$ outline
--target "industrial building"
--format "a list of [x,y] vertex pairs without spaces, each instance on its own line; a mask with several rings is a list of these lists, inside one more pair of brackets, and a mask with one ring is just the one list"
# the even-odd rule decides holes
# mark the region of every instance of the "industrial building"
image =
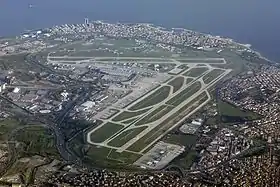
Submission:
[[175,158],[185,151],[185,147],[183,146],[167,143],[160,141],[150,150],[144,155],[137,160],[134,164],[144,169],[146,168],[153,169],[161,169],[163,168]]
[[8,84],[1,81],[0,82],[0,92],[1,92],[6,89],[6,86]]

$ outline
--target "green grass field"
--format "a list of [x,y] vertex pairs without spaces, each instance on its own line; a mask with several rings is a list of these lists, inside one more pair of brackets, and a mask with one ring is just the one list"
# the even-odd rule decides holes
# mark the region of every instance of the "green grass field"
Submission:
[[197,137],[193,135],[181,134],[170,134],[170,133],[166,135],[163,139],[163,141],[168,143],[182,145],[186,147],[187,148],[194,145],[197,138]]
[[150,108],[146,109],[134,112],[125,111],[120,114],[111,120],[114,121],[120,121],[128,119],[139,116],[140,115],[145,113],[149,110],[151,109]]
[[[28,162],[25,162],[18,160],[15,162],[13,164],[7,171],[3,177],[7,177],[17,175],[20,173],[24,174],[23,175],[22,178],[27,184],[33,178],[36,171],[34,171],[34,168],[37,166],[44,163],[41,161],[42,162],[35,160],[37,159],[33,159]],[[0,184],[1,186],[1,182]]]
[[201,60],[193,59],[175,59],[178,61],[184,63],[197,63],[201,62]]
[[207,96],[205,92],[202,93],[190,102],[181,108],[174,114],[170,116],[164,121],[149,132],[144,136],[141,138],[128,148],[128,150],[138,152],[142,150],[155,140],[155,139],[163,134],[171,127],[178,122],[184,117],[195,109],[199,105],[205,101],[206,101],[207,97],[205,96]]
[[131,153],[126,151],[124,151],[120,153],[121,152],[112,151],[108,156],[109,159],[115,160],[121,162],[125,164],[129,164],[129,165],[134,163],[137,159],[138,159],[143,155]]
[[137,120],[138,118],[139,117],[135,117],[124,121],[122,121],[122,124],[130,124]]
[[174,124],[169,122],[172,121],[172,117],[176,117],[173,115],[170,117],[162,123],[157,126],[149,132],[144,136],[137,141],[131,146],[128,149],[128,150],[138,152],[145,148],[146,147],[153,141],[158,137],[164,133],[165,133],[167,129],[172,125]]
[[15,139],[19,142],[25,143],[26,147],[24,150],[24,154],[29,155],[36,155],[49,156],[58,158],[60,157],[55,144],[55,139],[54,137],[49,130],[44,127],[40,126],[29,126],[17,132]]
[[140,101],[131,107],[130,110],[137,110],[151,106],[156,104],[162,101],[166,98],[168,97],[170,91],[170,87],[168,86],[164,86],[160,88],[146,98]]
[[[18,128],[22,128],[17,131],[14,131],[14,136],[10,137],[19,142],[24,143],[22,155],[32,156],[35,155],[52,156],[50,157],[60,158],[58,151],[56,150],[54,137],[51,133],[51,131],[46,128],[42,126],[19,123],[21,122],[15,119],[5,119],[1,121],[0,122],[0,141],[7,141],[11,132]],[[24,126],[27,125],[29,126]]]
[[111,153],[109,152],[116,151],[109,148],[97,146],[90,146],[90,147],[85,153],[84,161],[89,164],[95,166],[99,167],[114,168],[121,168],[125,166],[127,165],[125,164],[124,164],[118,160],[113,160],[109,158],[108,159],[108,155]]
[[121,153],[116,152],[116,150],[104,147],[94,146],[90,146],[90,147],[85,153],[85,157],[84,161],[90,165],[95,166],[102,168],[115,169],[122,169],[120,170],[129,169],[136,169],[135,167],[131,166],[141,155],[130,153],[125,151]]
[[181,77],[177,77],[173,80],[168,83],[168,85],[174,86],[173,87],[173,93],[177,92],[183,85],[184,83],[184,79],[186,78],[179,76]]
[[225,70],[219,69],[214,69],[210,71],[210,72],[203,76],[203,78],[202,78],[205,84],[208,84],[214,80],[218,77],[223,73],[225,72]]
[[[148,57],[142,57],[141,59],[133,58],[124,58],[120,60],[120,58],[119,60],[117,56],[116,59],[112,58],[106,58],[98,59],[98,61],[103,61],[105,62],[110,61],[108,62],[112,61],[116,62],[117,61],[128,62],[132,62],[132,63],[136,62],[140,64],[141,64],[141,61],[148,62],[154,62],[155,60],[155,59],[152,59]],[[168,59],[163,58],[159,58],[157,59],[156,60],[156,61],[160,63],[164,63],[169,62],[171,61]]]
[[195,151],[196,150],[193,150],[185,152],[178,157],[173,160],[170,164],[173,164],[179,166],[183,169],[187,169],[186,170],[190,169],[192,165],[199,155],[200,154]]
[[200,67],[205,67],[207,65],[203,64],[198,64],[195,66]]
[[213,60],[215,59],[211,60],[205,60],[201,59],[197,58],[199,59],[175,59],[178,61],[184,63],[205,63],[209,64],[213,63],[214,64],[219,64],[224,62],[221,60]]
[[201,75],[206,71],[209,69],[206,67],[196,67],[191,69],[182,75],[192,77],[197,77]]
[[159,119],[165,115],[173,109],[175,107],[164,105],[163,105],[159,107],[155,110],[150,113],[146,116],[140,120],[135,124],[137,126],[150,123]]
[[121,125],[120,125],[113,123],[107,122],[109,123],[104,124],[103,126],[96,130],[92,133],[91,132],[90,138],[91,136],[91,141],[95,142],[96,143],[100,143],[104,141],[116,133],[124,127]]
[[5,119],[0,121],[0,140],[4,141],[7,140],[9,134],[12,130],[17,128],[20,124],[18,123],[20,122],[14,119]]
[[188,84],[194,80],[193,78],[186,78],[186,84]]
[[49,60],[54,61],[63,62],[64,61],[68,62],[66,61],[72,61],[73,63],[73,64],[78,62],[81,61],[90,59],[88,58],[71,58],[71,57],[69,58],[65,57],[61,58],[59,55],[58,58],[54,57],[49,57]]
[[185,146],[185,149],[186,151],[178,157],[174,159],[171,163],[179,166],[185,169],[190,169],[190,168],[194,161],[197,155],[196,151],[190,149],[195,145],[195,144],[197,140],[197,137],[193,135],[192,135],[169,133],[164,137],[163,141],[169,143],[174,144],[181,145]]
[[[197,59],[175,59],[178,61],[184,63],[198,63],[213,64],[220,64],[224,63],[223,60],[217,60],[213,59],[209,60],[199,59],[199,58]],[[214,56],[213,58],[215,58]]]
[[177,106],[190,97],[198,91],[199,91],[201,87],[201,83],[200,82],[196,82],[194,83],[180,92],[179,94],[173,97],[165,103],[167,104],[175,106]]
[[249,119],[258,119],[260,116],[257,114],[253,112],[249,111],[244,111],[239,108],[232,105],[228,103],[221,100],[218,100],[218,110],[220,115],[223,116],[235,116],[244,118],[245,117]]
[[69,56],[78,57],[95,57],[93,56],[104,57],[102,56],[107,57],[117,57],[115,56],[117,55],[112,52],[105,50],[90,50],[86,51],[87,50],[83,51],[76,51],[69,54],[68,54]]
[[120,147],[126,143],[130,140],[134,138],[141,132],[148,127],[137,127],[139,128],[130,129],[123,132],[112,140],[112,141],[109,142],[108,145],[116,147]]

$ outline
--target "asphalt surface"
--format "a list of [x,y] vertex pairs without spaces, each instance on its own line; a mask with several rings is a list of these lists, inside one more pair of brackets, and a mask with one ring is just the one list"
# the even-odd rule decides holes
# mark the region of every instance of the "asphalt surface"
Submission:
[[[181,91],[187,88],[192,84],[198,81],[201,83],[201,87],[199,91],[194,94],[187,99],[168,113],[159,119],[148,124],[137,126],[133,125],[127,126],[126,130],[137,128],[144,126],[148,127],[147,128],[125,144],[120,148],[107,145],[115,136],[115,135],[101,143],[96,143],[91,141],[90,135],[97,129],[103,127],[101,125],[89,132],[87,136],[87,141],[92,144],[106,147],[114,149],[118,149],[119,153],[125,150],[156,127],[161,124],[170,116],[178,112],[182,107],[186,105],[205,91],[208,97],[206,101],[199,105],[198,107],[183,118],[177,123],[171,126],[166,132],[162,134],[151,142],[146,148],[153,144],[160,139],[176,126],[184,121],[184,120],[197,111],[208,102],[211,100],[210,95],[207,90],[216,83],[229,73],[232,71],[228,69],[223,73],[211,82],[209,84],[205,84],[201,78],[213,69],[217,69],[208,65],[208,70],[188,84],[184,84],[174,95],[173,93],[173,87],[165,83],[161,85],[166,85],[171,87],[171,89],[168,97],[161,102],[155,105],[153,105],[153,109],[147,113],[143,115],[137,121],[142,119],[161,106],[167,101],[172,98],[177,96]],[[130,111],[129,108],[136,103],[134,102],[126,107],[120,110],[120,113],[124,111]],[[108,122],[116,123],[117,124],[122,124],[119,122],[113,122],[112,120],[113,116],[110,118],[104,121],[103,125]],[[148,97],[157,90],[157,89],[150,92],[150,94],[144,96],[139,100],[137,102],[141,101]],[[190,70],[188,69],[169,80],[170,81]],[[145,151],[144,148],[141,152]],[[139,110],[146,109],[143,108]]]
[[[81,159],[77,156],[69,149],[67,140],[64,137],[64,135],[59,126],[61,125],[66,117],[76,104],[84,99],[88,96],[89,90],[86,90],[76,98],[72,101],[67,104],[64,110],[54,122],[48,119],[40,118],[32,115],[32,119],[41,122],[42,126],[44,126],[52,130],[55,136],[56,146],[58,151],[63,159],[67,161],[76,163],[81,165]],[[200,81],[202,85],[201,89],[198,92],[182,103],[160,119],[154,122],[153,121],[153,125],[147,123],[148,128],[133,139],[127,142],[120,150],[121,151],[125,150],[133,144],[147,133],[160,124],[171,115],[176,113],[180,108],[188,103],[195,98],[201,93],[206,90],[208,97],[207,101],[203,103],[195,109],[192,113],[196,111],[210,100],[209,94],[207,91],[208,88],[213,85],[218,81],[224,77],[220,76],[209,84],[205,85],[202,79],[197,79],[192,82]],[[99,57],[95,58],[89,57],[77,57],[78,58],[84,58],[94,60],[98,63],[98,60],[112,59],[119,59],[117,60],[126,59],[133,59],[140,60],[140,63],[153,63],[153,62],[145,61],[145,59],[149,59],[154,60],[155,63],[171,63],[167,61],[162,61],[158,58],[149,58],[121,57],[117,58],[113,57]],[[155,105],[153,110],[155,110],[160,106],[166,101],[174,96],[182,90],[188,87],[192,83],[185,85],[174,95],[170,94],[174,91],[172,86],[168,97],[162,102]],[[12,101],[6,98],[1,96],[1,98],[6,100],[11,103],[28,113],[31,114],[29,111],[21,107]],[[156,142],[159,139],[167,133],[179,123],[185,120],[185,118],[179,122],[175,124],[164,134],[155,139],[152,143]],[[223,60],[223,63],[218,64],[224,64],[227,62],[223,59],[219,58],[215,59],[211,58],[207,59],[203,58],[202,61]],[[185,60],[185,59],[181,59],[173,60],[175,59],[170,59],[171,62],[177,64],[177,65],[188,64],[177,61],[178,60]],[[209,69],[207,72],[214,68],[205,63],[201,63],[190,63],[191,66],[195,66],[197,64],[206,64]],[[30,61],[33,63],[39,64],[31,57],[26,55],[26,60]],[[39,65],[45,69],[52,73],[56,73],[51,69],[43,65]],[[100,145],[111,148],[116,148],[107,145],[109,138],[107,141]],[[90,133],[88,133],[88,143],[96,144],[90,140]],[[58,63],[60,62],[50,60],[48,55],[48,61],[54,63]],[[52,57],[50,58],[64,59],[65,57]],[[128,109],[132,104],[121,111],[129,110]],[[127,129],[132,129],[136,127],[132,125]],[[74,57],[67,57],[70,60],[76,58]],[[229,70],[222,75],[225,75],[231,71]],[[84,89],[87,86],[83,85]],[[195,61],[200,60],[196,58]],[[12,134],[18,130],[16,129]],[[140,99],[146,99],[144,97]],[[103,60],[99,62],[104,62]],[[177,77],[175,75],[174,79]],[[106,121],[110,121],[110,119]],[[189,60],[193,59],[186,59]],[[88,62],[88,60],[85,61]]]

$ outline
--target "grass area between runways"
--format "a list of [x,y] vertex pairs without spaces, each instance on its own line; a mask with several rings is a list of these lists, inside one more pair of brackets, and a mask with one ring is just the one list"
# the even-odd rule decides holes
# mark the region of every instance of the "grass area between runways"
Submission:
[[135,126],[137,126],[147,124],[155,121],[159,119],[165,115],[173,109],[175,107],[164,105],[161,106],[157,108],[157,109],[153,111],[143,118],[137,122],[136,122]]
[[107,122],[109,123],[107,123],[103,125],[99,128],[92,132],[90,136],[91,137],[91,141],[96,143],[100,143],[104,141],[109,138],[123,128],[123,126],[118,124]]
[[151,109],[149,108],[147,109],[145,109],[138,111],[133,112],[125,111],[119,114],[119,115],[112,119],[112,121],[120,121],[132,118],[133,117],[139,116],[139,115],[143,114],[149,110]]
[[138,152],[144,149],[145,148],[157,138],[163,134],[172,127],[174,127],[174,124],[177,124],[181,119],[185,117],[192,112],[200,105],[204,102],[207,101],[207,96],[205,92],[202,93],[187,104],[179,109],[177,112],[170,116],[160,124],[146,134],[128,148],[128,150]]
[[135,117],[124,121],[122,121],[122,124],[130,124],[137,120],[138,118],[139,117]]
[[134,138],[145,129],[148,127],[137,127],[139,128],[135,128],[127,130],[123,132],[108,143],[110,146],[119,147],[120,147],[126,143],[130,140]]
[[214,80],[218,77],[223,73],[226,71],[222,69],[214,69],[212,70],[204,76],[202,77],[204,78],[202,78],[205,84],[208,84]]
[[186,78],[186,84],[192,83],[191,82],[195,79],[191,78]]
[[195,67],[197,68],[193,68],[188,71],[182,75],[193,77],[197,77],[201,75],[206,71],[209,69],[206,67]]
[[184,83],[184,79],[186,78],[179,76],[181,77],[177,77],[168,83],[168,85],[174,86],[173,87],[173,93],[174,93],[180,89],[183,85]]
[[166,104],[173,105],[173,106],[177,106],[183,102],[194,94],[199,91],[201,87],[201,83],[200,82],[196,82],[194,83],[188,87],[183,90],[179,93],[167,101]]
[[140,101],[131,107],[130,110],[137,110],[151,106],[157,104],[162,101],[169,96],[170,88],[169,86],[163,86],[158,89],[153,93],[144,99]]

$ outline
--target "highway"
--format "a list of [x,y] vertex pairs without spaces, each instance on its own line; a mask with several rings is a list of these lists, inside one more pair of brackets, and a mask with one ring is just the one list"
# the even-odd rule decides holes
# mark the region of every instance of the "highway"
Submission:
[[[66,104],[65,108],[58,116],[55,120],[55,121],[50,120],[46,118],[38,117],[28,110],[20,106],[16,103],[9,99],[1,95],[0,94],[0,99],[4,100],[10,103],[25,112],[30,115],[28,116],[30,120],[38,122],[43,126],[51,130],[54,134],[57,149],[63,159],[70,162],[74,162],[80,164],[81,164],[81,162],[79,158],[69,149],[68,148],[67,143],[69,143],[65,140],[64,135],[59,126],[61,125],[69,113],[78,102],[82,102],[89,97],[89,95],[94,88],[98,90],[102,89],[97,87],[91,83],[84,83],[82,87],[79,81],[70,82],[70,86],[66,86],[68,88],[66,89],[71,89],[76,90],[80,88],[82,89],[80,94],[75,98],[71,100]],[[9,88],[20,87],[20,88],[43,89],[58,89],[64,87],[65,86],[50,87],[33,86],[30,84],[25,84],[23,85],[16,85],[6,86]],[[21,129],[26,127],[28,126],[24,126],[14,130],[11,135],[16,134],[14,133]]]
[[77,97],[72,100],[68,102],[65,108],[61,114],[55,119],[55,122],[48,122],[48,123],[53,129],[55,133],[56,139],[56,144],[59,151],[59,152],[64,159],[65,160],[77,163],[80,165],[82,163],[79,157],[77,156],[69,149],[68,144],[68,139],[67,142],[64,138],[64,134],[61,132],[60,127],[60,126],[68,115],[69,115],[70,111],[75,107],[77,103],[83,102],[88,99],[94,87],[92,86],[90,87],[83,87],[81,92]]
[[44,90],[54,90],[59,89],[64,87],[60,86],[62,87],[49,87],[39,86],[35,86],[29,85],[31,86],[16,85],[9,85],[5,87],[8,88],[17,88],[15,87],[22,89],[37,90],[43,89]]
[[[64,140],[64,136],[57,124],[52,121],[49,120],[41,117],[38,117],[34,115],[24,108],[21,107],[12,101],[7,98],[0,96],[0,98],[5,100],[12,104],[18,108],[29,114],[29,116],[28,116],[32,122],[33,121],[40,122],[41,126],[43,126],[50,129],[54,133],[56,145],[58,151],[64,160],[71,162],[77,162],[81,160],[73,153],[69,150],[67,150],[67,143],[65,139]],[[13,136],[17,131],[23,129],[21,128],[29,127],[27,126],[23,126],[25,127],[20,127],[12,131],[11,136]]]
[[[163,122],[170,116],[176,114],[181,108],[189,103],[203,92],[206,92],[207,96],[207,100],[199,105],[196,109],[187,115],[178,122],[170,127],[167,131],[156,138],[145,148],[139,153],[142,153],[148,147],[153,144],[161,138],[172,129],[183,121],[192,114],[198,110],[203,106],[211,99],[207,89],[214,85],[232,70],[228,69],[222,74],[214,80],[208,84],[205,84],[202,79],[202,77],[215,68],[205,62],[210,60],[212,65],[214,59],[220,62],[217,64],[226,64],[226,61],[222,58],[212,59],[214,58],[192,59],[187,58],[185,59],[165,59],[161,61],[161,58],[149,58],[141,57],[137,58],[133,57],[120,57],[116,60],[128,59],[138,60],[142,63],[174,63],[178,66],[183,64],[189,66],[190,68],[179,74],[168,81],[169,82],[180,76],[194,67],[198,64],[203,64],[207,66],[208,70],[188,84],[186,84],[186,78],[184,81],[184,85],[177,92],[173,94],[173,87],[167,84],[168,83],[164,83],[160,86],[168,86],[171,88],[168,97],[161,102],[153,106],[153,109],[139,118],[138,121],[142,119],[152,112],[157,109],[167,101],[177,95],[183,90],[187,88],[192,84],[197,81],[201,83],[201,87],[199,91],[194,94],[173,109],[167,114],[163,116],[159,119],[151,123],[143,125],[149,127],[143,131],[134,138],[130,140],[120,148],[117,148],[120,153],[125,150],[136,142],[136,141],[144,136]],[[52,130],[55,136],[56,146],[60,154],[64,160],[81,164],[81,160],[68,148],[68,143],[64,137],[64,135],[60,128],[60,126],[69,113],[74,107],[78,102],[84,101],[89,95],[91,91],[89,88],[89,84],[85,84],[81,86],[85,89],[75,98],[67,103],[62,113],[59,114],[57,118],[53,121],[44,118],[40,118],[31,115],[31,119],[40,122],[43,126],[47,127]],[[107,139],[104,143],[96,143],[92,142],[89,135],[102,126],[102,124],[87,134],[87,141],[91,144],[95,145],[99,145],[110,148],[116,149],[116,147],[109,146],[108,142],[112,140],[112,138]],[[88,56],[87,59],[94,60],[96,62],[100,61],[100,62],[104,63],[106,59],[115,60],[115,57],[99,57],[93,58]],[[6,98],[1,98],[8,101],[26,112],[31,113],[27,110],[19,106],[15,103]],[[121,110],[120,113],[124,111],[132,111],[128,109],[136,103],[134,102]],[[155,89],[148,94],[142,97],[137,102],[143,100],[156,91]],[[134,124],[132,125],[125,125],[126,130],[137,128]],[[78,80],[74,80],[69,82],[75,83],[76,86],[81,87]],[[184,63],[177,60],[181,60],[196,61],[193,63]],[[30,88],[39,89],[42,87],[22,86],[19,87],[26,88]],[[113,116],[107,120],[104,120],[104,124],[107,122],[112,122]],[[84,57],[66,57],[70,59],[76,59]],[[65,57],[52,57],[50,58],[65,59]],[[43,69],[49,70],[49,68],[42,64]],[[48,55],[48,61],[52,63],[58,62],[50,60]],[[29,59],[34,63],[39,64],[33,59]],[[50,73],[55,73],[52,69]],[[152,61],[144,61],[146,60],[154,60]],[[28,55],[27,58],[31,58]],[[89,60],[85,61],[89,63]],[[196,62],[201,61],[203,62]]]

